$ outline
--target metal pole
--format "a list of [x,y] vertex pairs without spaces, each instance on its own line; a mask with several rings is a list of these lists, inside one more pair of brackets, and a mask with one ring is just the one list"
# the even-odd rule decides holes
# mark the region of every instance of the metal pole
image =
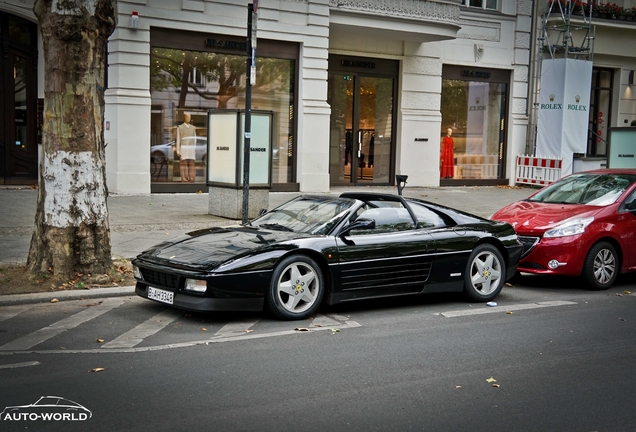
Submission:
[[243,166],[243,188],[242,223],[245,224],[248,222],[249,205],[249,180],[250,158],[251,134],[251,101],[252,97],[251,80],[251,73],[253,57],[252,35],[253,15],[254,10],[252,2],[248,6],[247,39],[247,58],[246,79],[245,102],[245,129],[244,133]]

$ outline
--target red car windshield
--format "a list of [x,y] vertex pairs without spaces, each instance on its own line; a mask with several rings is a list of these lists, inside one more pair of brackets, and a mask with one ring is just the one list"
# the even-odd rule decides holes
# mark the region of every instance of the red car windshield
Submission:
[[578,204],[598,206],[606,206],[614,203],[627,188],[636,181],[636,175],[626,174],[602,174],[582,173],[571,175],[556,182],[529,198],[528,201],[534,202],[568,204]]

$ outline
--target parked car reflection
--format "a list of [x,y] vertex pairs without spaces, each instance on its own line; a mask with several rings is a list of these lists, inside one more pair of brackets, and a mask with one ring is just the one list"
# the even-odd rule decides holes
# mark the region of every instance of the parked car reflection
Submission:
[[[151,163],[159,164],[167,162],[175,159],[175,142],[174,140],[167,143],[151,146]],[[196,136],[196,143],[195,154],[197,162],[202,162],[205,164],[207,161],[207,137],[201,136]]]

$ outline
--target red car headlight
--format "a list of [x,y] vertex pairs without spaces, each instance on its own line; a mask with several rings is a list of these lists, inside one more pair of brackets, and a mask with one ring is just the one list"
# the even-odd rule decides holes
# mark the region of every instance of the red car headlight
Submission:
[[549,230],[544,233],[543,237],[546,238],[562,237],[575,235],[583,233],[589,224],[593,223],[594,217],[589,217],[587,218],[575,218],[569,219],[565,221],[556,227]]

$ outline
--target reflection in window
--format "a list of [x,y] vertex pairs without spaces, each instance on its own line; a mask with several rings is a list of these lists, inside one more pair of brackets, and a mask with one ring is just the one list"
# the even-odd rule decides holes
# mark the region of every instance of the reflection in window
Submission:
[[27,93],[26,66],[26,58],[15,55],[14,58],[14,104],[15,126],[15,139],[14,143],[15,147],[22,150],[26,150],[29,144],[27,141]]
[[[246,60],[245,56],[162,48],[154,47],[151,52],[151,174],[153,182],[180,182],[194,177],[194,182],[203,183],[206,178],[206,151],[202,150],[207,146],[206,114],[209,109],[245,109]],[[272,155],[272,183],[287,183],[292,181],[294,101],[293,91],[295,68],[295,60],[256,57],[257,78],[252,87],[252,109],[274,112]],[[177,130],[188,116],[195,131],[197,149],[194,169],[195,175],[181,176],[182,165],[177,154]]]
[[503,140],[505,101],[507,87],[506,83],[480,82],[444,79],[442,85],[442,135],[440,142],[445,139],[448,129],[452,129],[452,139],[454,154],[454,167],[451,178],[460,179],[496,179],[501,177],[501,163],[503,147]]

